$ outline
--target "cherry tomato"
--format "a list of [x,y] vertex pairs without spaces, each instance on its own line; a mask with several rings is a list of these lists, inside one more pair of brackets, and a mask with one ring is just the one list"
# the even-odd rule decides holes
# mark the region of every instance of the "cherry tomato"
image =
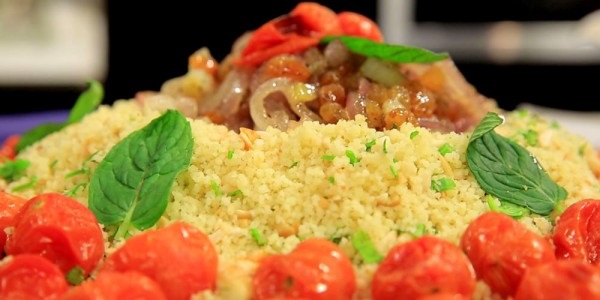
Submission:
[[600,263],[600,200],[596,199],[584,199],[569,206],[557,220],[552,238],[555,246],[555,253],[557,258],[562,259],[576,259],[585,261],[594,264]]
[[307,35],[315,34],[322,38],[323,33],[340,35],[341,31],[338,17],[334,11],[327,7],[315,2],[300,2],[289,14],[300,24],[304,34]]
[[471,222],[461,237],[460,246],[469,258],[475,269],[478,278],[482,279],[490,287],[492,291],[504,297],[513,296],[526,269],[555,260],[553,248],[549,241],[529,230],[520,222],[504,214],[497,212],[486,212]]
[[166,300],[167,298],[158,284],[153,280],[147,276],[141,273],[133,271],[121,272],[108,271],[97,274],[99,275],[92,280],[85,281],[81,285],[71,288],[66,294],[61,297],[61,300],[84,300],[107,299],[149,300]]
[[383,42],[383,35],[380,30],[377,24],[372,20],[363,15],[359,14],[355,12],[347,12],[340,12],[338,15],[339,23],[344,35],[363,37],[378,42]]
[[461,294],[449,293],[439,293],[435,294],[432,294],[417,298],[417,300],[470,300],[473,298]]
[[159,229],[146,231],[130,238],[119,248],[108,256],[99,272],[112,271],[138,271],[155,280],[161,287],[168,299],[176,300],[188,300],[195,293],[209,289],[214,290],[216,285],[218,253],[206,234],[195,227],[180,221]]
[[16,147],[20,140],[20,135],[10,135],[10,136],[6,138],[0,147],[0,163],[4,161],[6,159],[10,160],[14,160],[17,154]]
[[337,299],[352,299],[356,289],[355,273],[351,262],[336,244],[324,239],[312,238],[302,241],[290,254],[281,254],[268,256],[262,259],[259,266],[254,275],[252,283],[253,287],[254,299],[316,299],[326,299],[330,300]]
[[12,225],[14,217],[21,208],[26,202],[27,200],[21,197],[16,196],[0,190],[0,259],[4,254],[3,250],[5,246],[7,237],[4,230],[8,227]]
[[600,299],[600,268],[579,260],[558,260],[558,261],[536,266],[527,270],[524,275],[515,295],[515,300],[537,299],[543,300],[584,299]]
[[20,254],[5,257],[0,265],[0,299],[28,299],[30,300],[41,299],[45,300],[56,299],[68,291],[68,284],[62,272],[57,266],[47,259],[37,254]]
[[424,236],[411,241],[400,244],[392,248],[385,258],[379,265],[373,277],[371,289],[373,299],[414,299],[431,295],[442,294],[456,294],[471,297],[475,289],[475,274],[470,262],[458,246],[447,241],[431,236]]
[[15,255],[25,253],[39,254],[45,257],[57,265],[65,274],[76,267],[82,268],[84,276],[90,274],[103,257],[105,252],[103,234],[95,216],[86,206],[67,196],[59,193],[44,193],[30,199],[14,217],[14,231],[8,235],[5,249],[7,254]]

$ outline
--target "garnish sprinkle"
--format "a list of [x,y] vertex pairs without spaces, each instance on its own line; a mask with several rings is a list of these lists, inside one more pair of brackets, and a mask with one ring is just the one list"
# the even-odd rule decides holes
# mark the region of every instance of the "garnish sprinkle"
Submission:
[[362,259],[366,263],[377,263],[383,260],[384,256],[378,252],[373,243],[370,237],[366,232],[362,230],[358,230],[358,231],[354,233],[351,237],[351,242],[354,248],[358,253]]

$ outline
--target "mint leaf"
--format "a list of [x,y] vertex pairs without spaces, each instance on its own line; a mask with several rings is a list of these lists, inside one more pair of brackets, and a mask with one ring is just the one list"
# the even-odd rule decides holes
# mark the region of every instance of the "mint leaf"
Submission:
[[365,38],[349,36],[330,36],[322,39],[320,43],[328,43],[335,39],[339,40],[352,52],[369,57],[373,57],[397,63],[429,63],[442,60],[450,56],[446,53],[435,53],[428,50],[416,47],[389,44],[377,42]]
[[495,113],[488,113],[475,130],[467,148],[467,160],[468,166],[483,190],[504,202],[508,202],[528,209],[535,213],[542,215],[547,215],[551,213],[558,202],[566,198],[567,194],[566,190],[553,181],[538,162],[536,158],[523,147],[493,131],[494,128],[502,123],[502,119]]
[[81,93],[73,107],[67,120],[63,123],[47,123],[39,125],[22,134],[18,144],[15,147],[16,151],[19,152],[50,134],[58,131],[68,125],[78,122],[87,114],[95,110],[100,104],[104,96],[104,91],[101,83],[93,80],[88,81],[89,88],[85,91]]
[[89,206],[100,222],[106,225],[120,224],[114,238],[125,237],[131,225],[140,230],[147,229],[155,224],[165,211],[172,186],[178,174],[189,166],[193,150],[193,140],[190,124],[182,114],[173,110],[169,110],[143,128],[132,133],[113,147],[100,163],[92,176],[89,188]]

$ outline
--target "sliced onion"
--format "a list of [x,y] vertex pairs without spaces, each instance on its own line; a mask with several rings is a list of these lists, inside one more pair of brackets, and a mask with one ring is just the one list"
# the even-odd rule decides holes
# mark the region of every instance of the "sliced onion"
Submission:
[[390,87],[396,85],[400,85],[405,79],[396,65],[373,57],[368,57],[360,67],[360,71],[365,77],[370,79],[385,86]]
[[265,106],[265,101],[270,95],[279,94],[283,95],[296,115],[300,118],[300,121],[311,120],[315,120],[320,121],[321,119],[318,115],[310,110],[304,103],[316,99],[316,94],[314,87],[297,82],[285,77],[277,77],[268,80],[258,86],[250,98],[249,103],[251,116],[255,124],[255,128],[262,131],[268,127],[273,127],[282,130],[287,130],[290,119],[284,119],[286,115],[281,108],[270,113]]
[[248,89],[250,75],[246,72],[237,70],[233,70],[227,74],[223,82],[222,82],[214,93],[206,97],[200,102],[200,106],[199,108],[201,113],[218,110],[222,111],[225,114],[234,114],[239,109],[239,105],[246,96]]

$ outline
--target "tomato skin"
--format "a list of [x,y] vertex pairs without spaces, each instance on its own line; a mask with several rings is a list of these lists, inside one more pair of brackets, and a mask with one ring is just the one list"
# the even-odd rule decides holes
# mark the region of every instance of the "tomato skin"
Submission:
[[150,300],[166,300],[167,298],[158,284],[153,280],[147,276],[141,273],[133,271],[121,272],[106,271],[98,274],[98,276],[92,280],[88,280],[77,286],[72,288],[62,296],[60,300],[83,300],[106,299]]
[[518,300],[537,299],[541,300],[584,299],[600,299],[600,268],[585,262],[578,260],[558,260],[553,262],[536,266],[526,271],[518,288],[514,299]]
[[317,238],[312,238],[303,241],[289,254],[270,255],[262,259],[253,277],[253,299],[330,299],[352,299],[356,289],[356,282],[354,269],[350,260],[337,245],[325,239]]
[[62,272],[57,266],[47,259],[39,255],[33,254],[18,254],[20,255],[7,256],[0,265],[0,299],[28,299],[32,300],[39,299],[49,300],[58,298],[68,290],[68,284]]
[[474,270],[469,261],[459,247],[445,240],[431,236],[425,236],[394,246],[379,265],[373,277],[371,285],[372,299],[414,299],[439,294],[456,294],[471,298],[474,291],[476,283]]
[[146,231],[130,238],[114,252],[109,255],[98,272],[113,271],[123,272],[128,271],[137,271],[155,280],[161,287],[168,299],[179,300],[188,300],[194,294],[200,291],[208,289],[215,290],[218,264],[218,253],[207,235],[192,225],[179,221],[158,229]]
[[9,135],[3,142],[1,146],[0,144],[0,163],[4,161],[5,160],[14,160],[17,154],[16,147],[20,140],[20,135]]
[[338,15],[339,22],[344,35],[363,37],[377,42],[383,42],[384,38],[382,33],[380,30],[378,25],[372,20],[363,15],[353,12],[345,11],[347,12],[340,12]]
[[536,234],[528,229],[520,222],[504,214],[497,212],[486,212],[471,222],[461,237],[460,246],[469,258],[475,269],[478,278],[482,279],[494,292],[506,298],[513,295],[526,270],[537,265],[555,261],[554,250],[550,242],[542,236]]
[[596,199],[584,199],[569,206],[557,220],[552,239],[555,246],[555,254],[558,259],[575,259],[585,261],[589,263],[596,264],[600,264],[600,200]]
[[289,13],[301,26],[307,35],[315,34],[322,38],[323,33],[334,35],[341,35],[341,31],[337,14],[329,8],[315,2],[301,2]]
[[4,256],[4,249],[6,242],[7,237],[4,230],[8,227],[12,226],[14,217],[21,208],[26,202],[27,200],[23,198],[0,190],[0,258]]
[[31,198],[19,211],[15,216],[13,221],[14,227],[12,234],[8,235],[5,249],[7,254],[14,255],[25,253],[39,254],[56,264],[65,274],[73,268],[78,267],[83,268],[84,276],[90,274],[103,257],[105,252],[103,234],[95,216],[86,206],[67,196],[59,193],[44,193]]

